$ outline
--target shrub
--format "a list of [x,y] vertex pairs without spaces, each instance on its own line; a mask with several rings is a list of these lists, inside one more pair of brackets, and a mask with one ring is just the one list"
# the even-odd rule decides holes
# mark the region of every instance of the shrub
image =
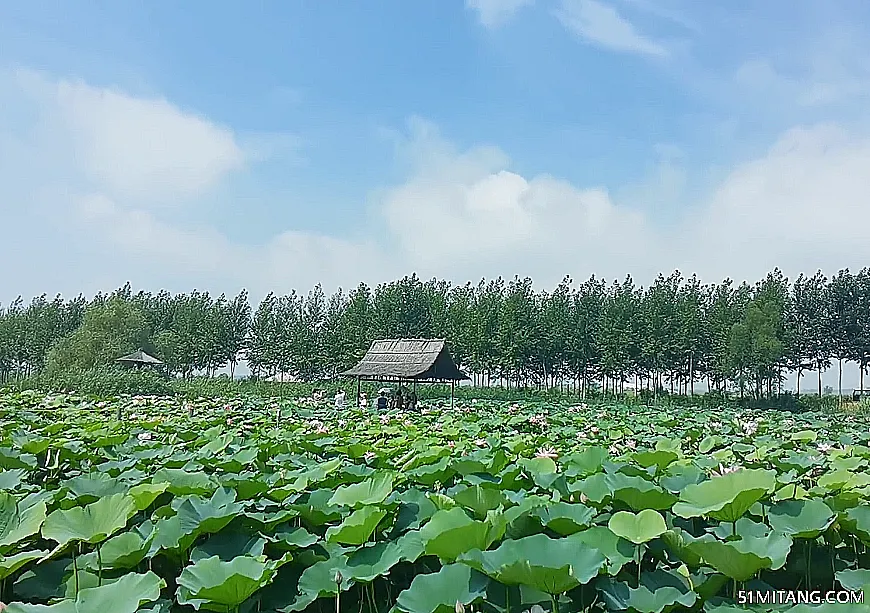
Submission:
[[72,392],[103,397],[109,397],[125,394],[138,395],[167,395],[173,393],[170,383],[165,377],[153,371],[142,369],[123,369],[116,367],[102,367],[91,369],[72,369],[60,370],[47,374],[43,374],[11,382],[10,388],[21,390],[30,389],[46,392]]

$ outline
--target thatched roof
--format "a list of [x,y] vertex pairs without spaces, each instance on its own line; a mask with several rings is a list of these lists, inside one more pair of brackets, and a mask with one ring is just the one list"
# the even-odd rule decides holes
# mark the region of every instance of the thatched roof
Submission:
[[140,349],[137,351],[125,356],[120,357],[115,361],[119,362],[130,363],[146,364],[159,365],[163,363],[161,361]]
[[443,339],[386,339],[374,341],[366,354],[356,366],[342,374],[346,376],[380,379],[452,380],[455,381],[469,379],[456,366]]

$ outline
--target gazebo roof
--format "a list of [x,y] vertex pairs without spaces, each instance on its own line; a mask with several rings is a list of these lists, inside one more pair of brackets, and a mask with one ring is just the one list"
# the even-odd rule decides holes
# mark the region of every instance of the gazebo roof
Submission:
[[160,360],[148,354],[140,348],[139,350],[128,355],[117,358],[117,362],[148,364],[159,365],[163,364]]
[[464,380],[470,378],[458,369],[451,356],[444,339],[385,339],[374,341],[366,354],[356,366],[342,373],[345,376],[378,379],[404,379],[454,381]]

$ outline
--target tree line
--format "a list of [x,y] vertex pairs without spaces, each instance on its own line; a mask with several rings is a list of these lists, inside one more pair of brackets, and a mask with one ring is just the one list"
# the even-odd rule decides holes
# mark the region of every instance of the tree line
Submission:
[[567,277],[551,291],[536,290],[530,278],[496,279],[458,285],[435,279],[424,281],[413,275],[372,288],[364,284],[327,296],[319,285],[306,294],[268,295],[253,308],[245,290],[233,297],[197,291],[182,294],[133,292],[129,284],[111,293],[70,299],[39,297],[26,304],[21,298],[0,309],[0,378],[6,379],[67,369],[86,369],[108,364],[123,353],[142,348],[160,358],[174,376],[212,375],[245,359],[255,378],[280,375],[308,381],[332,377],[355,364],[375,338],[447,338],[455,361],[480,385],[572,387],[581,394],[592,384],[619,393],[632,381],[637,388],[692,393],[696,382],[704,380],[713,391],[734,388],[757,397],[777,393],[787,375],[818,372],[818,393],[822,394],[821,373],[837,363],[842,391],[842,364],[858,363],[864,388],[864,373],[870,361],[870,268],[854,274],[844,269],[829,279],[820,272],[790,281],[777,269],[758,282],[702,284],[696,276],[685,278],[679,271],[658,277],[646,288],[630,278],[609,282],[594,276],[578,285]]

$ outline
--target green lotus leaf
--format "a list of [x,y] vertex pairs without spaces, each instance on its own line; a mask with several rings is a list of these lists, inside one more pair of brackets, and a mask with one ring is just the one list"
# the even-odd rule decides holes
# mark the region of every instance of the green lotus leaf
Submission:
[[31,470],[37,466],[37,458],[35,454],[23,453],[15,449],[7,447],[0,447],[0,469],[7,470],[23,469],[27,470]]
[[718,435],[709,435],[699,442],[699,453],[706,454],[710,452],[714,449],[723,445],[728,441],[725,437]]
[[499,582],[509,585],[525,585],[552,595],[558,595],[588,582],[597,575],[606,562],[606,558],[599,550],[589,547],[579,547],[577,542],[566,538],[552,539],[541,533],[520,539],[506,541],[493,551],[472,550],[459,557],[459,561],[469,565]]
[[309,532],[305,528],[297,527],[284,526],[276,529],[269,537],[276,546],[286,549],[293,548],[304,548],[314,544],[319,540],[318,536]]
[[637,544],[645,543],[660,536],[668,529],[663,517],[656,510],[646,509],[636,514],[624,511],[617,512],[611,517],[608,523],[608,528],[616,535]]
[[338,526],[329,527],[326,532],[326,541],[354,545],[359,545],[367,541],[388,512],[376,507],[364,507],[353,512]]
[[776,488],[776,471],[754,469],[742,469],[694,485],[690,485],[681,493],[679,502],[674,505],[672,510],[675,514],[685,518],[708,516],[721,521],[736,521],[756,502]]
[[274,565],[246,556],[237,557],[230,561],[223,561],[217,555],[209,558],[202,559],[191,565],[184,568],[177,580],[178,585],[177,596],[179,604],[189,605],[198,610],[223,611],[241,604],[273,578],[275,570]]
[[581,504],[572,504],[560,502],[535,508],[533,514],[539,518],[542,524],[559,534],[566,536],[578,532],[591,525],[596,513],[594,509]]
[[733,523],[722,523],[711,529],[707,530],[723,541],[747,537],[765,537],[771,532],[771,528],[764,524],[756,522],[746,517],[744,517]]
[[844,590],[859,591],[870,592],[870,570],[864,569],[858,569],[856,570],[843,570],[836,573],[836,578]]
[[342,458],[334,458],[331,460],[317,464],[298,475],[290,485],[286,488],[291,492],[300,492],[309,489],[310,485],[318,483],[325,480],[333,473],[341,467],[342,462]]
[[657,450],[655,451],[642,451],[634,453],[632,459],[644,468],[655,466],[658,472],[661,472],[680,457],[678,453],[672,450]]
[[702,561],[701,555],[689,549],[688,544],[694,540],[690,534],[680,528],[673,528],[666,531],[661,535],[661,539],[668,551],[679,560],[689,567],[695,568],[701,565]]
[[101,565],[105,569],[128,569],[133,568],[145,558],[149,551],[152,539],[154,535],[153,528],[150,533],[144,535],[140,532],[141,526],[137,529],[119,534],[107,540],[101,545],[99,559],[95,554],[91,554],[81,563],[86,567],[96,569]]
[[485,596],[488,580],[486,576],[463,564],[456,563],[444,566],[436,573],[417,575],[411,583],[410,587],[399,594],[395,605],[398,610],[407,613],[453,613],[456,609],[456,602],[466,606]]
[[866,504],[849,509],[844,513],[841,519],[841,523],[844,529],[851,533],[856,535],[860,540],[866,544],[870,544],[870,505]]
[[377,543],[369,544],[356,550],[347,557],[347,567],[355,581],[367,583],[373,581],[379,576],[384,575],[404,558],[402,546],[396,542],[379,542]]
[[687,579],[675,573],[662,570],[658,570],[651,572],[644,572],[641,577],[641,581],[637,588],[632,588],[628,584],[610,579],[601,590],[605,602],[611,610],[630,610],[639,613],[657,613],[677,607],[684,607],[688,609],[694,605],[698,597]]
[[29,497],[20,502],[8,492],[0,491],[0,554],[9,550],[19,542],[38,533],[46,518],[46,503]]
[[197,496],[186,497],[177,508],[177,515],[181,529],[185,533],[208,534],[220,531],[244,510],[244,506],[236,501],[236,492],[228,488],[218,488],[209,500],[204,499]]
[[443,457],[437,462],[420,466],[406,472],[407,476],[418,483],[427,486],[431,486],[438,482],[443,483],[456,472],[450,465],[450,461],[448,457]]
[[16,470],[8,470],[0,471],[0,492],[8,492],[16,490],[22,483],[28,471],[24,469],[18,469]]
[[684,490],[687,486],[700,483],[705,479],[703,471],[693,464],[688,465],[672,464],[658,482],[662,487],[672,493],[678,493]]
[[636,547],[630,542],[618,536],[605,526],[593,526],[585,530],[573,534],[567,539],[579,544],[584,547],[591,547],[600,551],[607,558],[607,572],[611,575],[616,575],[625,564],[633,561]]
[[565,469],[565,474],[570,477],[583,476],[587,476],[601,471],[603,462],[609,457],[608,449],[601,447],[588,447],[577,453],[572,454],[564,459]]
[[95,544],[104,540],[124,528],[129,520],[136,512],[132,498],[124,494],[113,494],[83,507],[75,507],[67,510],[59,509],[48,515],[42,527],[42,535],[47,539],[57,542],[59,550],[69,543],[79,541]]
[[328,501],[334,494],[333,490],[323,489],[319,489],[308,494],[305,502],[292,505],[291,508],[299,513],[300,516],[310,524],[316,526],[320,526],[339,519],[342,514],[342,507],[328,505]]
[[435,555],[445,560],[455,560],[460,554],[475,549],[485,550],[496,540],[504,534],[506,523],[503,515],[496,513],[490,513],[485,521],[472,520],[461,507],[439,511],[421,528],[420,533],[426,555]]
[[129,489],[127,493],[133,498],[136,509],[140,511],[147,509],[160,495],[167,491],[170,484],[166,482],[158,483],[141,483]]
[[812,500],[795,500],[779,502],[770,509],[768,515],[768,521],[773,529],[796,538],[807,539],[817,537],[833,523],[836,514],[821,500],[814,499]]
[[359,483],[339,487],[327,504],[331,506],[347,506],[353,508],[357,508],[367,505],[381,504],[391,494],[393,487],[393,475],[386,473],[381,473]]
[[224,561],[230,561],[236,557],[245,556],[257,558],[263,554],[267,540],[257,535],[250,535],[239,532],[222,532],[212,535],[201,544],[197,545],[190,553],[191,563],[215,556]]
[[16,572],[29,562],[43,558],[48,552],[39,550],[37,551],[26,551],[6,556],[0,555],[0,581]]
[[[305,599],[297,600],[297,605],[307,601],[312,602],[318,598],[326,596],[333,596],[350,588],[353,583],[352,572],[347,565],[347,557],[340,553],[334,553],[325,560],[319,561],[305,569],[298,581],[298,589],[301,594],[306,595]],[[340,578],[340,583],[335,580]]]
[[573,492],[578,492],[584,495],[589,501],[598,505],[602,505],[606,501],[611,498],[613,493],[609,484],[610,475],[602,473],[597,473],[569,485],[569,490]]
[[479,485],[474,485],[462,489],[457,492],[452,494],[453,501],[458,504],[473,511],[476,517],[480,518],[484,518],[489,511],[510,505],[503,493],[494,485],[485,486]]
[[99,587],[81,589],[74,600],[65,600],[51,606],[16,603],[11,603],[3,613],[96,613],[100,612],[123,613],[137,613],[142,605],[157,600],[160,596],[160,590],[165,586],[165,582],[151,571],[144,574],[128,574],[113,582]]
[[218,485],[214,479],[204,472],[189,472],[185,470],[176,468],[160,468],[152,477],[152,483],[156,483],[165,482],[169,484],[167,490],[176,496],[195,495],[209,495],[217,489]]
[[87,504],[95,501],[101,498],[115,494],[125,493],[129,488],[122,482],[103,473],[96,472],[79,476],[65,481],[62,486],[69,490],[75,497],[79,504]]
[[754,576],[760,569],[770,569],[775,570],[785,565],[792,543],[791,537],[777,532],[772,532],[765,537],[745,537],[739,540],[724,542],[718,540],[712,535],[705,535],[687,544],[687,548],[698,555],[713,568],[732,579],[739,581],[746,581]]
[[636,511],[649,509],[660,510],[670,509],[677,500],[676,496],[644,478],[636,476],[630,476],[620,473],[608,475],[608,485],[613,494],[613,498],[624,502],[632,509]]

